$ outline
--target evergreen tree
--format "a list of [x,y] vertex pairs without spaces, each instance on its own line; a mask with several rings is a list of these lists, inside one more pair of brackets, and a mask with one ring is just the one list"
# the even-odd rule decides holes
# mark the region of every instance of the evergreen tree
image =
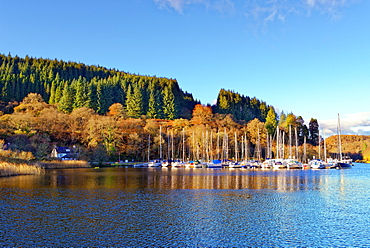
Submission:
[[278,125],[283,127],[286,121],[286,116],[283,110],[280,115],[280,116],[279,120]]
[[223,114],[231,113],[231,104],[230,100],[228,96],[229,95],[227,91],[223,89],[221,89],[218,96],[217,101],[217,112]]
[[52,81],[52,83],[50,93],[49,104],[54,104],[55,102],[55,98],[56,88],[55,81]]
[[75,100],[73,105],[73,109],[75,109],[83,107],[88,107],[88,91],[85,78],[80,77],[79,78],[76,82],[75,89],[76,94],[75,95]]
[[319,144],[319,125],[317,119],[311,118],[310,122],[309,123],[309,143],[315,146]]
[[158,118],[157,105],[156,99],[156,95],[154,90],[153,90],[149,92],[148,109],[147,114],[146,114],[148,118],[152,118],[153,119]]
[[62,97],[64,88],[63,88],[65,84],[64,82],[61,82],[56,88],[54,96],[54,103],[59,103],[59,102]]
[[136,85],[135,85],[132,90],[132,86],[130,85],[129,84],[128,88],[126,100],[126,112],[129,117],[138,118],[143,114],[143,109],[142,94],[140,88]]
[[71,113],[73,109],[74,97],[74,95],[71,87],[66,83],[66,84],[64,88],[63,93],[58,105],[58,110],[63,112],[66,113]]
[[163,90],[163,110],[164,118],[172,120],[176,118],[176,116],[175,109],[176,111],[175,104],[175,98],[173,93],[169,86],[165,86]]
[[96,86],[92,83],[91,82],[88,86],[87,94],[87,98],[86,107],[92,109],[97,110],[97,93]]
[[297,119],[297,129],[298,139],[299,145],[302,145],[304,142],[304,137],[308,137],[309,134],[307,126],[304,124],[304,120],[303,120],[302,116],[298,116]]

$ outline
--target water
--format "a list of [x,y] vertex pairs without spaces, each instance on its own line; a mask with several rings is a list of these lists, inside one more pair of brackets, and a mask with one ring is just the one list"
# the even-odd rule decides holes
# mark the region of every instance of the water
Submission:
[[81,169],[49,170],[44,175],[0,178],[0,246],[238,246],[313,246],[317,247],[330,246],[370,246],[370,212],[370,165],[356,164],[355,168],[348,170],[274,170],[225,169],[220,170],[208,169],[130,168]]

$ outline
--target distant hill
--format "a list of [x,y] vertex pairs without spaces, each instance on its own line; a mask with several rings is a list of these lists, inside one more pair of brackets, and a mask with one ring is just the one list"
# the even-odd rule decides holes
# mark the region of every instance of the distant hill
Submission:
[[[370,161],[370,136],[360,135],[341,135],[341,139],[342,149],[343,154],[351,157],[355,160],[360,159],[364,159]],[[333,135],[335,136],[331,136],[326,139],[326,145],[328,153],[332,154],[337,154],[338,152],[338,135]]]

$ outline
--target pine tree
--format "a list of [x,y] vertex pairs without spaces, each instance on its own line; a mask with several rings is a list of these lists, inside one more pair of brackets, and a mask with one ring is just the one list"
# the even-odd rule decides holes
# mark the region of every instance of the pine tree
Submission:
[[63,112],[66,113],[71,113],[73,109],[74,97],[73,92],[71,86],[70,86],[66,83],[65,87],[64,88],[63,93],[58,105],[58,110]]
[[310,122],[309,123],[309,143],[315,146],[319,144],[319,125],[317,119],[311,118]]
[[50,93],[49,104],[54,104],[55,102],[55,96],[56,90],[55,81],[52,81],[52,83]]
[[95,84],[91,83],[90,83],[88,87],[87,98],[88,99],[86,105],[88,108],[93,109],[96,111],[97,111],[97,88]]
[[61,82],[56,88],[54,96],[54,103],[59,103],[59,102],[62,97],[64,88],[62,87],[66,84],[63,82]]
[[149,92],[148,109],[147,114],[146,114],[148,118],[152,118],[153,119],[158,118],[157,109],[156,95],[154,90],[153,90]]
[[138,118],[143,114],[143,109],[142,94],[140,89],[137,85],[133,87],[130,84],[128,87],[125,106],[126,110],[126,112],[129,117]]
[[78,77],[80,78],[76,81],[75,90],[76,94],[75,95],[75,100],[73,105],[73,109],[75,109],[83,107],[88,107],[88,95],[87,97],[88,92],[85,79],[81,77]]
[[175,109],[176,111],[175,104],[175,99],[174,95],[169,86],[165,86],[165,87],[163,90],[163,114],[165,119],[167,119],[172,120],[176,118],[176,114]]

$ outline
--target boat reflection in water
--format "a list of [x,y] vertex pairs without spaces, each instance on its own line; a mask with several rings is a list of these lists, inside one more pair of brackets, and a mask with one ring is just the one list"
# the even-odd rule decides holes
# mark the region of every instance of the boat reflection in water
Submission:
[[[289,191],[309,189],[314,185],[318,187],[326,182],[328,174],[327,169],[320,172],[312,170],[266,170],[260,169],[256,170],[236,169],[213,169],[209,168],[195,169],[163,167],[157,168],[111,168],[89,169],[61,170],[57,170],[47,171],[42,182],[53,188],[66,187],[93,189],[100,188],[127,189],[131,190],[136,189],[251,189],[255,190],[262,189],[266,189],[282,191]],[[31,187],[32,180],[28,179],[24,182]],[[39,177],[34,177],[35,184],[39,184]],[[22,184],[21,178],[14,178],[18,183]]]

